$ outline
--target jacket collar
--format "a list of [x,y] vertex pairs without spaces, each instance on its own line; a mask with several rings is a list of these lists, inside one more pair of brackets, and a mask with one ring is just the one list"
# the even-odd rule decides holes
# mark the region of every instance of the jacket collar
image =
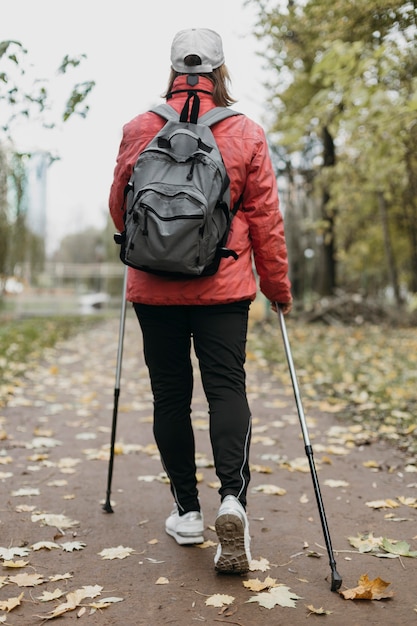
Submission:
[[208,98],[212,100],[213,84],[208,78],[196,75],[198,79],[198,83],[194,86],[187,84],[187,75],[179,75],[174,81],[171,91],[172,95],[168,99],[170,100],[179,98],[185,101],[186,98],[189,91],[194,91],[198,92],[201,98]]

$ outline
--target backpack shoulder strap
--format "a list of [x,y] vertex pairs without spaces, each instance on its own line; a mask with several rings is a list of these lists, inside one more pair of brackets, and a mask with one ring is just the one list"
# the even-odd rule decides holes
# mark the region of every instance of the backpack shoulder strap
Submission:
[[211,126],[220,121],[233,116],[241,115],[243,114],[233,109],[225,107],[215,107],[199,118],[198,122],[206,125]]
[[158,105],[150,110],[152,112],[158,115],[168,121],[172,120],[177,121],[179,120],[179,114],[168,104],[164,103],[159,105]]

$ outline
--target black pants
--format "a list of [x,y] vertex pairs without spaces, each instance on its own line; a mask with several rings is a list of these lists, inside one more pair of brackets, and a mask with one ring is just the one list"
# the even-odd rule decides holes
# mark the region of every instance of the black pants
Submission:
[[229,494],[234,495],[246,506],[246,494],[250,478],[249,463],[249,450],[251,431],[251,417],[246,395],[245,370],[246,343],[249,301],[243,301],[230,304],[207,306],[156,306],[133,304],[143,333],[144,355],[149,371],[154,400],[154,434],[164,468],[170,480],[172,493],[181,514],[200,509],[196,479],[195,442],[191,419],[191,405],[193,389],[193,373],[191,357],[191,340],[198,359],[202,382],[209,406],[210,426],[210,436],[216,472],[221,484],[219,491],[222,498]]

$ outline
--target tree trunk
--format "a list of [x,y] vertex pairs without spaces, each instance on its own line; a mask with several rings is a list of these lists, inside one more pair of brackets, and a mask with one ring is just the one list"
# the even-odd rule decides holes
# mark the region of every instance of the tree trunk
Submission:
[[[317,286],[318,291],[321,296],[328,296],[333,295],[336,287],[336,279],[337,271],[335,255],[336,250],[335,233],[335,221],[333,212],[329,211],[327,206],[330,199],[329,191],[324,190],[322,198],[321,215],[323,221],[326,225],[321,246],[320,257],[320,267],[317,268],[318,275]],[[323,167],[333,167],[336,161],[335,148],[332,136],[327,127],[324,127],[322,136],[323,140]]]
[[389,280],[394,294],[395,300],[398,306],[401,306],[403,302],[401,295],[397,269],[393,250],[391,240],[389,229],[388,211],[384,193],[380,190],[377,194],[383,232],[385,253]]

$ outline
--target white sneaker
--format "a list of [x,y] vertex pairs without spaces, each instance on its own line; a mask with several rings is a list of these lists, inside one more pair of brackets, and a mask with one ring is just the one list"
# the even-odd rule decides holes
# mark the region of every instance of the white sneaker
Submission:
[[196,544],[200,544],[204,542],[204,538],[203,534],[204,530],[204,525],[202,513],[198,511],[192,511],[180,516],[176,507],[166,520],[165,527],[166,532],[176,540],[178,544],[183,545]]
[[244,573],[248,571],[251,559],[250,548],[249,524],[245,510],[239,501],[235,496],[227,495],[224,499],[219,509],[215,524],[216,531],[219,541],[217,552],[214,559],[215,568],[218,572],[227,573]]

